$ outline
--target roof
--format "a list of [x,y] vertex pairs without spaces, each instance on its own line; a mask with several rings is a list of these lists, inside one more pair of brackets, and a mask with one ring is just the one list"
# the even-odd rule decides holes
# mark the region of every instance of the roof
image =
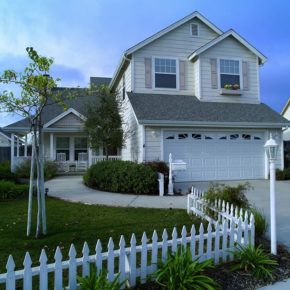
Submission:
[[214,39],[209,42],[193,52],[188,58],[190,59],[188,60],[192,60],[199,55],[210,48],[214,46],[222,41],[226,38],[231,36],[234,38],[248,49],[254,54],[258,56],[259,58],[260,63],[263,64],[266,62],[267,58],[253,46],[232,29],[230,29],[230,30],[221,35]]
[[[88,102],[89,104],[97,99],[92,97],[97,95],[95,94],[89,94],[87,88],[66,88],[60,87],[55,89],[55,91],[60,91],[63,98],[63,100],[69,109],[72,109],[83,116],[86,116]],[[52,104],[45,107],[43,111],[42,119],[44,124],[46,124],[65,112],[62,105],[56,104]],[[26,130],[30,128],[30,124],[28,119],[26,118],[11,124],[3,128],[7,132],[11,132],[14,130]],[[108,85],[111,79],[106,77],[90,77],[90,83],[96,86],[103,84]],[[69,98],[70,95],[74,96],[74,98]]]
[[9,140],[11,140],[11,134],[6,132],[5,133],[1,127],[0,130],[0,135],[1,135]]
[[290,97],[287,101],[287,102],[283,108],[281,114],[282,115],[284,115],[288,108],[290,104]]
[[135,45],[130,48],[124,52],[123,56],[122,56],[117,68],[110,83],[110,88],[114,88],[115,83],[118,78],[119,74],[125,69],[128,64],[131,54],[135,52],[145,46],[151,43],[157,39],[168,33],[173,30],[187,22],[195,18],[197,18],[202,22],[209,27],[218,34],[220,35],[224,32],[221,30],[201,14],[196,11],[176,22],[156,33]]
[[136,116],[140,124],[155,125],[171,125],[181,126],[192,125],[196,126],[245,127],[258,127],[263,128],[272,127],[279,128],[290,125],[290,122],[281,116],[276,112],[264,104],[249,104],[233,103],[211,102],[203,102],[198,100],[195,96],[181,95],[157,94],[151,94],[127,92],[130,101]]
[[111,78],[107,77],[90,77],[90,83],[91,87],[92,85],[96,86],[103,85],[109,85],[111,80]]

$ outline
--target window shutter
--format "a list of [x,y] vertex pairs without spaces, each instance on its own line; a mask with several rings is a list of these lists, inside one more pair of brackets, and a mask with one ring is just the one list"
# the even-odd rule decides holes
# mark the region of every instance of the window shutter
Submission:
[[217,89],[218,87],[217,69],[217,59],[210,59],[211,71],[211,88],[213,89]]
[[152,88],[152,62],[151,58],[146,58],[144,59],[145,69],[145,88]]
[[181,60],[179,62],[179,76],[180,90],[185,90],[185,61]]
[[243,90],[249,90],[249,84],[248,69],[248,62],[244,61],[242,63],[242,68],[243,84]]

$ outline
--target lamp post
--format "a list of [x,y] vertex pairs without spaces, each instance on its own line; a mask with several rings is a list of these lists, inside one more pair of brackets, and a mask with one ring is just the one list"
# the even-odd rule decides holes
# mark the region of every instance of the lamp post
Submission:
[[275,255],[277,254],[277,243],[276,224],[276,204],[275,181],[276,177],[275,168],[275,161],[277,158],[278,149],[278,145],[274,139],[272,138],[272,134],[270,134],[270,139],[266,142],[264,146],[268,159],[270,163],[270,213],[271,219],[270,223],[271,231],[271,253]]

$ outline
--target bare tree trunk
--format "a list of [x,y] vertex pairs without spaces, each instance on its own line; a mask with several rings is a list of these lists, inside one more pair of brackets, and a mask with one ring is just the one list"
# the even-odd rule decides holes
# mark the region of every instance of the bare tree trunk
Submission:
[[33,135],[32,143],[32,147],[31,162],[30,177],[29,192],[28,205],[28,209],[27,228],[27,237],[30,236],[31,230],[31,224],[32,206],[33,197],[34,181],[34,174],[35,156],[35,150],[34,137]]
[[40,119],[39,124],[39,161],[40,169],[39,167],[40,179],[40,187],[41,203],[42,223],[42,232],[45,236],[47,232],[46,219],[46,202],[45,198],[46,198],[45,194],[44,181],[44,161],[43,142],[43,133],[41,121],[41,117]]
[[40,189],[41,191],[40,176],[39,151],[39,146],[37,151],[37,148],[38,145],[37,142],[36,128],[35,131],[35,140],[34,138],[35,144],[35,149],[36,147],[35,154],[36,152],[35,156],[37,172],[37,203],[38,207],[37,218],[36,237],[36,238],[40,237],[41,233],[42,223],[42,217],[41,208],[42,210],[41,203],[41,194]]

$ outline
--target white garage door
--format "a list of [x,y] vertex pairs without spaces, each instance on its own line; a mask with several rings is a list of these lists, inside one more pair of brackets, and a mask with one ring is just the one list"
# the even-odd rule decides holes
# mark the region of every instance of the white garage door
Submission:
[[264,145],[265,141],[263,132],[208,132],[180,131],[176,132],[172,131],[164,131],[164,159],[168,162],[169,153],[172,153],[174,159],[183,159],[187,164],[187,170],[180,172],[173,172],[176,176],[176,181],[191,181],[226,180],[249,179],[255,179],[264,178],[265,163],[264,154]]

